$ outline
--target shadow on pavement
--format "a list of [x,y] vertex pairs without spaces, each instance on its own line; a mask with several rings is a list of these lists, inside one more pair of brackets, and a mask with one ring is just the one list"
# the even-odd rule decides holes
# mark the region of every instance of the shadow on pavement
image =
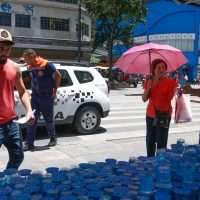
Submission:
[[[56,125],[56,129],[57,137],[60,138],[68,137],[85,136],[81,134],[80,134],[73,130],[72,126],[68,125]],[[44,140],[49,139],[48,134],[45,127],[39,127],[37,128],[36,139],[34,140]],[[99,134],[101,134],[106,132],[108,130],[104,129],[106,128],[100,127],[95,134],[92,135]],[[23,139],[25,142],[26,136],[26,128],[24,128],[23,130],[22,128],[22,133]],[[89,134],[84,134],[87,135],[91,135]],[[43,150],[45,150],[44,148]]]
[[40,146],[36,145],[38,146],[35,146],[35,150],[33,151],[42,151],[50,149],[51,148],[47,146],[49,145]]

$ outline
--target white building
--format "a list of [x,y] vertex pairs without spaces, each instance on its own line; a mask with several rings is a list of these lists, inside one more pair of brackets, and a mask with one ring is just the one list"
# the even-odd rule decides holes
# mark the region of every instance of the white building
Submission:
[[[11,57],[18,60],[25,48],[32,48],[36,50],[37,54],[43,56],[48,59],[57,60],[65,60],[72,61],[76,60],[78,48],[77,35],[78,31],[78,7],[77,0],[10,0],[0,1],[0,28],[4,28],[11,32],[14,38],[15,44],[12,49],[11,53]],[[82,51],[81,61],[88,62],[91,56],[91,41],[92,37],[91,33],[92,27],[92,22],[90,17],[82,7],[81,16],[81,53]]]

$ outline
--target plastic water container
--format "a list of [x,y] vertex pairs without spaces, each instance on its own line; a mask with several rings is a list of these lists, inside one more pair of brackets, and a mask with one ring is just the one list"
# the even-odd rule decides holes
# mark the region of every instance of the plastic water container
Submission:
[[[30,200],[31,199],[31,195],[27,193],[23,193],[19,196],[15,196],[15,199],[12,200]],[[9,198],[9,200],[10,200],[10,199]]]
[[5,184],[10,185],[12,177],[13,176],[17,175],[17,169],[13,168],[8,168],[10,169],[6,169],[3,171],[5,176]]
[[0,188],[2,188],[5,184],[5,174],[2,172],[0,172]]
[[55,174],[56,173],[60,170],[59,169],[58,167],[49,167],[45,169],[47,173]]
[[194,179],[194,176],[195,168],[194,164],[185,160],[186,161],[182,161],[181,163],[180,170],[180,174],[182,178],[182,181],[185,183],[192,183]]
[[169,189],[172,187],[171,180],[170,166],[164,165],[160,165],[162,166],[158,166],[158,169],[156,179],[157,177],[156,181],[156,185],[158,188]]
[[140,179],[140,183],[141,183],[139,187],[139,190],[140,194],[148,194],[152,193],[153,190],[155,185],[154,182],[153,176],[149,173],[142,173],[144,174],[139,174]]
[[13,200],[17,198],[21,197],[21,196],[23,192],[22,190],[13,190],[10,195],[10,199]]
[[36,194],[31,196],[31,200],[42,200],[43,197],[42,194]]
[[18,174],[23,177],[26,178],[31,174],[32,170],[28,169],[22,169],[18,171]]
[[54,199],[58,199],[59,197],[59,191],[55,189],[48,189],[46,192],[46,197],[50,197]]
[[12,192],[12,188],[10,186],[6,186],[2,188],[0,188],[0,196],[9,196],[11,193]]
[[154,200],[171,200],[171,198],[172,198],[170,194],[169,195],[166,191],[162,191],[158,190],[158,192],[157,190],[154,196]]
[[103,191],[102,191],[98,189],[94,190],[89,190],[88,192],[88,196],[92,199],[98,199],[103,195]]
[[189,189],[185,188],[174,188],[174,194],[172,199],[181,200],[190,200],[190,197],[191,193],[190,193]]
[[160,148],[162,149],[157,149],[156,154],[156,161],[162,162],[166,160],[166,155],[165,148]]
[[111,200],[112,199],[111,196],[107,195],[103,194],[105,195],[103,195],[98,199],[101,200]]
[[63,196],[58,200],[77,200],[76,196],[72,195],[67,195],[69,196]]
[[170,158],[171,167],[171,171],[177,173],[179,172],[180,168],[181,154],[175,153],[171,153]]

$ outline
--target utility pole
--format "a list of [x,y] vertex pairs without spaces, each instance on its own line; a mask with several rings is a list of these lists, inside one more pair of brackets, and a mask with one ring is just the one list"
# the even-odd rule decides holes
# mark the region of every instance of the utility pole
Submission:
[[78,41],[77,45],[78,47],[77,58],[77,62],[80,62],[81,52],[81,0],[78,0]]

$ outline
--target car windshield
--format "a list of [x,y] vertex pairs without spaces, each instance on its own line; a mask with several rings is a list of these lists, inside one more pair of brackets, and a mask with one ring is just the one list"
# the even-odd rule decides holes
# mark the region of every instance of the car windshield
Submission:
[[[59,88],[60,87],[65,87],[73,85],[73,83],[67,71],[65,70],[59,70],[61,69],[57,70],[60,72],[61,76],[61,80]],[[22,73],[22,77],[24,84],[26,88],[26,89],[30,90],[31,88],[31,79],[30,75],[28,71],[23,71]],[[16,88],[15,89],[16,91]]]

